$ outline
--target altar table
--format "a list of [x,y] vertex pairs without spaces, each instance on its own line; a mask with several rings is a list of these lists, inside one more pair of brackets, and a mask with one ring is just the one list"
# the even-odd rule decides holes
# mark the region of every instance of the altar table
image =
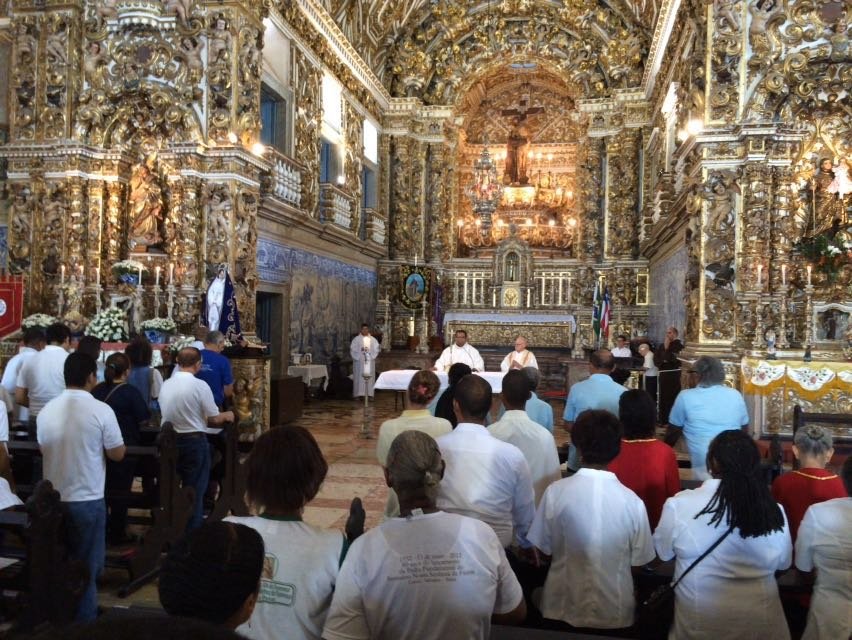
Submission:
[[[377,390],[407,391],[409,382],[416,372],[415,370],[390,370],[381,373],[373,387]],[[493,394],[498,394],[502,392],[502,380],[505,374],[499,371],[486,371],[473,374],[479,376],[486,380],[491,386]],[[442,390],[448,386],[448,376],[446,372],[435,372],[440,381]]]

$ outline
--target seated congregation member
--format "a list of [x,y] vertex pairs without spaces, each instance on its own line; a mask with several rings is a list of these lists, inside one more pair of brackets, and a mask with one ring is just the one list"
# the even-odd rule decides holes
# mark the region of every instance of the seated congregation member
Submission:
[[775,479],[772,485],[772,494],[775,499],[784,509],[789,523],[792,539],[795,544],[800,523],[809,507],[813,504],[836,498],[846,498],[846,490],[841,479],[834,473],[825,468],[834,453],[832,436],[829,431],[817,425],[806,425],[796,431],[792,448],[794,455],[799,463],[799,468],[784,474]]
[[101,339],[95,336],[84,335],[77,344],[75,351],[89,355],[95,360],[97,367],[97,380],[99,384],[104,381],[105,364],[101,359],[101,347],[102,343]]
[[505,375],[502,382],[502,399],[507,411],[500,420],[488,427],[489,433],[494,437],[517,447],[523,454],[529,467],[535,492],[535,504],[538,505],[545,490],[550,484],[561,478],[559,458],[553,436],[530,418],[524,409],[525,405],[531,394],[527,377],[522,371],[512,370]]
[[775,572],[789,568],[792,558],[792,544],[783,510],[773,499],[760,474],[760,456],[757,446],[750,436],[739,430],[725,430],[711,441],[707,457],[707,467],[712,476],[697,489],[682,491],[665,503],[660,522],[653,535],[658,556],[664,561],[676,558],[674,580],[706,551],[711,550],[676,586],[674,625],[669,637],[679,639],[746,639],[759,638],[786,639],[790,636],[779,596]]
[[554,416],[553,409],[549,403],[538,398],[536,392],[541,380],[541,374],[538,368],[530,367],[524,367],[522,371],[528,379],[530,385],[531,395],[530,399],[526,402],[525,409],[529,417],[535,422],[546,428],[549,432],[553,433]]
[[[452,431],[453,426],[447,419],[431,415],[427,408],[440,390],[440,381],[435,373],[423,370],[415,373],[409,382],[408,391],[409,408],[403,411],[400,417],[384,421],[380,427],[376,448],[379,465],[385,466],[388,449],[398,434],[407,430],[419,430],[435,438]],[[385,516],[392,517],[398,515],[398,503],[394,492],[390,489],[385,512]]]
[[[606,410],[617,417],[620,397],[627,389],[612,379],[611,375],[615,366],[615,362],[610,350],[600,349],[591,354],[589,362],[590,377],[571,386],[566,402],[563,418],[566,430],[571,431],[573,422],[584,410]],[[579,468],[579,461],[575,445],[572,443],[569,450],[567,465],[569,470],[574,471]]]
[[546,619],[563,621],[576,628],[605,629],[629,628],[633,625],[635,604],[631,567],[643,566],[655,557],[646,510],[641,500],[630,490],[624,487],[605,466],[619,454],[621,430],[618,418],[603,409],[582,412],[575,422],[572,437],[582,461],[582,468],[574,475],[554,483],[546,490],[529,533],[529,539],[541,553],[553,558],[542,593],[541,612]]
[[832,640],[852,637],[852,534],[852,455],[845,460],[842,473],[847,495],[815,504],[808,509],[801,524],[795,546],[795,562],[798,569],[804,572],[816,571],[816,581],[803,640]]
[[450,367],[448,374],[448,379],[449,385],[440,396],[436,406],[434,415],[449,421],[453,429],[457,426],[457,420],[453,405],[457,385],[466,375],[471,375],[472,371],[468,365],[461,363],[456,363]]
[[163,381],[161,373],[151,366],[153,358],[153,350],[151,344],[144,335],[136,335],[126,347],[125,352],[131,363],[131,368],[128,378],[128,383],[136,388],[142,395],[153,414],[159,414],[160,410],[158,400]]
[[203,518],[203,500],[209,481],[211,456],[207,438],[208,426],[215,427],[234,420],[234,415],[232,411],[221,412],[215,403],[212,392],[206,382],[195,377],[201,366],[201,356],[199,351],[191,346],[179,350],[176,358],[177,368],[163,385],[159,399],[163,422],[172,422],[177,436],[177,472],[184,486],[192,486],[195,491],[193,512],[186,529],[191,530],[200,526]]
[[106,508],[104,498],[105,476],[105,456],[113,461],[122,461],[126,450],[115,414],[108,405],[94,398],[90,392],[96,385],[96,364],[92,358],[82,353],[73,353],[66,358],[63,366],[66,389],[58,396],[46,403],[37,415],[37,436],[43,459],[44,478],[50,481],[59,493],[68,521],[67,541],[69,556],[84,563],[89,573],[88,581],[77,613],[77,619],[82,621],[93,620],[97,614],[97,599],[96,580],[104,566],[105,554]]
[[467,333],[464,329],[455,331],[454,338],[454,343],[445,348],[438,360],[435,363],[433,370],[438,371],[448,371],[453,364],[460,363],[468,365],[474,372],[479,371],[484,371],[485,368],[483,360],[477,349],[467,342]]
[[267,558],[261,580],[261,597],[251,617],[238,631],[248,638],[267,639],[279,638],[319,640],[334,590],[340,566],[349,544],[340,531],[323,530],[302,521],[304,508],[316,495],[326,476],[328,466],[313,436],[306,429],[296,426],[272,428],[258,438],[247,460],[247,500],[258,515],[249,517],[228,517],[227,521],[246,525],[258,531],[263,539]]
[[492,392],[490,384],[480,376],[470,375],[461,380],[456,387],[454,407],[459,423],[455,430],[437,439],[447,469],[438,488],[437,506],[442,510],[472,517],[484,522],[492,527],[504,547],[509,547],[515,537],[522,548],[530,548],[526,535],[534,515],[534,491],[529,467],[522,452],[515,446],[501,441],[491,435],[484,425],[491,403]]
[[674,447],[682,433],[685,437],[690,456],[693,478],[704,480],[710,477],[706,464],[709,444],[716,435],[726,430],[738,430],[747,427],[749,418],[745,402],[740,392],[724,385],[725,375],[723,364],[718,358],[703,356],[693,364],[693,371],[698,377],[698,387],[682,390],[677,396],[669,416],[669,428],[665,438],[667,444]]
[[37,415],[45,404],[62,393],[65,388],[64,371],[63,367],[70,348],[70,330],[63,323],[56,323],[49,326],[46,330],[47,345],[43,349],[26,360],[19,371],[15,392],[15,402],[18,406],[28,408],[28,417],[31,438],[35,436],[34,431]]
[[385,470],[386,483],[398,494],[401,509],[400,515],[367,532],[354,542],[342,567],[322,636],[325,640],[388,639],[444,640],[449,638],[486,639],[489,635],[491,622],[516,625],[523,621],[526,611],[521,589],[509,565],[501,542],[488,526],[471,518],[441,511],[435,502],[445,468],[438,446],[430,436],[417,430],[400,433],[391,445]]
[[252,528],[241,524],[226,522],[208,522],[190,533],[173,545],[163,562],[160,570],[158,588],[161,605],[169,615],[203,620],[235,630],[250,618],[258,600],[262,572],[270,562],[265,556],[263,538]]
[[673,449],[655,437],[656,415],[656,406],[650,395],[645,390],[635,389],[626,391],[619,400],[619,418],[623,428],[623,435],[620,453],[607,467],[609,471],[613,472],[622,484],[633,491],[645,504],[652,530],[657,527],[665,500],[681,491],[677,459]]
[[[112,408],[116,416],[125,446],[135,446],[141,444],[140,427],[150,419],[150,412],[140,392],[135,388],[127,383],[131,360],[123,353],[113,353],[106,360],[104,373],[105,381],[92,389],[92,395]],[[106,490],[129,492],[132,486],[137,460],[131,458],[116,462],[108,460],[106,474]],[[108,531],[111,544],[120,544],[128,541],[126,528],[127,522],[127,506],[115,499],[110,507],[108,519]]]
[[506,372],[510,370],[521,369],[527,367],[538,368],[537,361],[535,355],[527,349],[528,343],[525,337],[518,335],[515,341],[515,349],[506,356],[501,363],[500,367],[502,372]]

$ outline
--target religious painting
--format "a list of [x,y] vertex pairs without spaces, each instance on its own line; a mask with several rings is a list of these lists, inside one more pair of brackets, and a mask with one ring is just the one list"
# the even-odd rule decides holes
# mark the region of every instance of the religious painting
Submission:
[[845,342],[852,339],[852,306],[833,303],[827,304],[815,304],[813,315],[813,335],[817,342]]
[[401,288],[400,299],[405,307],[411,309],[418,309],[428,301],[429,287],[431,279],[431,269],[424,267],[406,265],[401,268]]

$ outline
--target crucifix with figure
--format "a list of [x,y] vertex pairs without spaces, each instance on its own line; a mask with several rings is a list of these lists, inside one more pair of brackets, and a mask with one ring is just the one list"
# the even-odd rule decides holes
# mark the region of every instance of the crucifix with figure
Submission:
[[522,87],[521,95],[515,108],[501,110],[501,116],[510,118],[511,127],[506,144],[506,160],[503,181],[505,185],[522,186],[529,183],[529,176],[527,170],[531,134],[526,124],[527,116],[545,112],[542,106],[530,106],[530,90],[529,85],[525,83]]

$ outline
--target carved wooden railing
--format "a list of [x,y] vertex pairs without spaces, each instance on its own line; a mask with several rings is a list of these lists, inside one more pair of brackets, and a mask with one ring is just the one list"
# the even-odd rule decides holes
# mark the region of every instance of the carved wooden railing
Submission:
[[364,208],[363,213],[366,220],[367,238],[373,242],[380,245],[384,245],[386,240],[387,223],[384,217],[376,209],[370,208]]
[[348,231],[351,231],[353,200],[352,196],[335,186],[329,183],[320,183],[320,198],[319,213],[321,222],[329,222]]
[[272,165],[272,171],[269,180],[267,196],[278,199],[296,208],[301,208],[301,197],[303,168],[290,158],[274,149],[268,149],[267,158]]

